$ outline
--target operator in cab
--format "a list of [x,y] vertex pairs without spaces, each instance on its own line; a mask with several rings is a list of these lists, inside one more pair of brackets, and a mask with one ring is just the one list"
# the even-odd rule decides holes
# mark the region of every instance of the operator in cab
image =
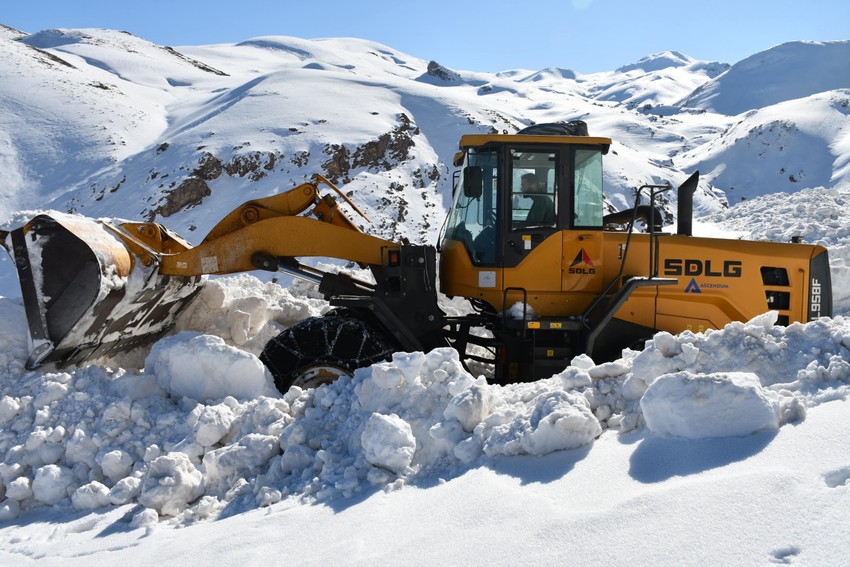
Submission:
[[526,223],[538,225],[550,225],[554,224],[555,214],[554,204],[550,196],[546,193],[545,188],[539,181],[537,177],[534,173],[527,173],[521,177],[521,194],[532,199],[532,205],[525,220]]

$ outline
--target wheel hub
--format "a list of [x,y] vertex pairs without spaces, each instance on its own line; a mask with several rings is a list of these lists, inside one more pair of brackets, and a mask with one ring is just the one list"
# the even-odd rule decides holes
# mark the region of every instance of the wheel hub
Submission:
[[317,365],[306,369],[294,380],[293,384],[304,389],[315,388],[324,384],[330,383],[343,376],[352,377],[352,372],[337,366],[329,365]]

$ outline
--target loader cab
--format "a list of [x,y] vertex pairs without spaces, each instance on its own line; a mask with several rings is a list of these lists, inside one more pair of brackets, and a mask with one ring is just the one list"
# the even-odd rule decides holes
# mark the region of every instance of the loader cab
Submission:
[[[463,135],[455,161],[459,169],[453,195],[453,202],[441,241],[441,286],[444,293],[472,298],[479,297],[492,304],[495,291],[515,286],[560,294],[562,290],[563,231],[601,230],[603,213],[602,158],[610,146],[610,139],[576,135],[526,134]],[[515,269],[528,261],[544,263],[547,267],[529,268],[535,272],[533,284],[523,280],[529,276]],[[541,247],[540,251],[530,260],[530,254]]]

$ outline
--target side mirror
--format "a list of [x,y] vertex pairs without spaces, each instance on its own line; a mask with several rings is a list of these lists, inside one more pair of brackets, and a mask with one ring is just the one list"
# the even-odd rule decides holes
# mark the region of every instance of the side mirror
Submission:
[[463,188],[464,196],[468,198],[474,199],[481,198],[483,191],[483,183],[482,168],[478,166],[466,166],[463,171]]

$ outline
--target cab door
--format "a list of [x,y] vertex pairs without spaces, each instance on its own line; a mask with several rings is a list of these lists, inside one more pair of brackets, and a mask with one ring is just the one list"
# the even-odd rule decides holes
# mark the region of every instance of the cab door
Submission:
[[597,149],[574,148],[570,157],[574,165],[568,170],[572,172],[569,181],[569,217],[570,229],[562,233],[562,240],[564,268],[562,273],[561,290],[569,295],[566,300],[574,304],[571,310],[574,314],[584,309],[602,290],[605,284],[603,274],[603,233],[602,229],[603,197],[602,174],[602,153]]
[[[561,217],[562,202],[560,187],[562,183],[562,155],[559,148],[511,147],[507,153],[508,164],[504,203],[507,214],[503,258],[504,272],[503,289],[514,288],[525,290],[529,301],[538,310],[548,311],[550,300],[541,298],[560,292],[561,284],[562,243],[558,233],[562,230]],[[524,298],[518,292],[508,293],[507,301],[509,305]]]

